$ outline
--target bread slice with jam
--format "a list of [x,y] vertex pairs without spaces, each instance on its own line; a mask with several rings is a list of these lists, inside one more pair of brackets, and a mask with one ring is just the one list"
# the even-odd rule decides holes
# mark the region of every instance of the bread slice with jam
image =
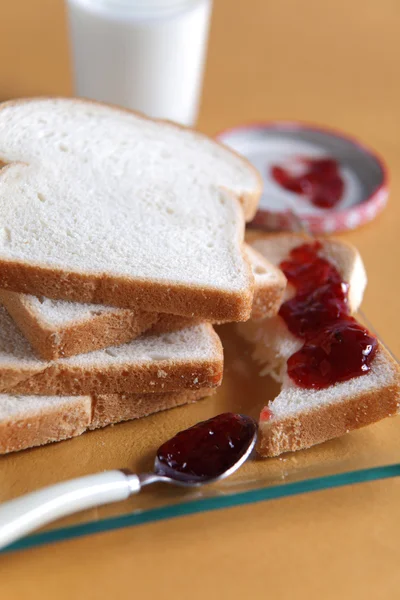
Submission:
[[[281,385],[281,390],[277,397],[261,411],[259,451],[262,456],[277,456],[285,452],[307,448],[398,413],[400,408],[400,367],[378,340],[351,317],[360,306],[366,283],[366,274],[359,252],[352,246],[339,240],[329,239],[312,240],[306,236],[293,234],[264,235],[254,235],[250,244],[275,265],[282,267],[288,279],[286,297],[278,315],[270,319],[254,320],[237,325],[240,334],[254,346],[252,357],[261,365],[261,374],[273,376]],[[335,288],[334,309],[328,320],[321,320],[332,307],[332,285],[339,283]],[[318,285],[314,285],[313,279],[317,268],[324,272]],[[302,254],[312,258],[308,264],[302,264],[299,258]]]

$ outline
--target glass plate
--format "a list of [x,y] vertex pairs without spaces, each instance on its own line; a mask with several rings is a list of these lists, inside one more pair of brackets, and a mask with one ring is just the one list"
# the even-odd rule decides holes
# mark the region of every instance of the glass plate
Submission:
[[[4,551],[29,548],[43,544],[179,516],[351,484],[400,475],[399,446],[400,420],[392,418],[305,451],[290,453],[276,459],[257,459],[249,461],[235,475],[220,483],[197,490],[186,490],[159,484],[145,488],[142,492],[126,501],[89,510],[59,521],[35,534],[17,542]],[[223,386],[215,396],[193,404],[153,415],[144,419],[108,427],[64,442],[0,457],[0,503],[41,487],[71,478],[110,469],[127,467],[137,473],[151,470],[155,452],[159,445],[178,431],[219,413],[227,411],[242,412],[257,417],[260,410],[278,391],[278,385],[268,378],[259,376],[257,367],[250,358],[251,349],[236,336],[233,325],[219,328],[225,350],[226,366]]]

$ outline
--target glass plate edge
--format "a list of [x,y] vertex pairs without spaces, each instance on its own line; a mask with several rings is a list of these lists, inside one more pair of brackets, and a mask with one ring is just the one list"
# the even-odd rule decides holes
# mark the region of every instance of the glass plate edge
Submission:
[[227,508],[306,493],[384,479],[392,478],[400,475],[400,462],[388,465],[357,470],[294,482],[259,488],[242,492],[188,501],[146,510],[141,510],[126,514],[42,532],[21,539],[0,551],[1,554],[38,547],[43,545],[134,526],[193,514]]

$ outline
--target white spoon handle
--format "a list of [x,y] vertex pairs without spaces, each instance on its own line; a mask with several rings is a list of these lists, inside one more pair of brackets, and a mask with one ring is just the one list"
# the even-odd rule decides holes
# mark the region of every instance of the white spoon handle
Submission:
[[40,527],[57,519],[88,508],[126,499],[132,494],[140,491],[140,485],[139,478],[134,475],[127,475],[121,471],[115,470],[83,477],[57,484],[26,495],[0,505],[0,549]]

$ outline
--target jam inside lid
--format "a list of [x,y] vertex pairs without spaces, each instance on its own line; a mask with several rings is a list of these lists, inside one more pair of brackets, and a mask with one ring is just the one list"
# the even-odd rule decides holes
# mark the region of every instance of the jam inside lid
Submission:
[[290,211],[295,210],[309,231],[317,234],[352,229],[373,219],[385,206],[388,194],[387,174],[385,164],[372,150],[345,134],[328,128],[297,122],[272,121],[238,126],[219,134],[219,140],[247,158],[259,171],[263,179],[263,192],[253,225],[270,230],[292,230],[294,225]]
[[271,169],[271,175],[275,182],[289,191],[308,199],[315,206],[325,209],[330,209],[334,207],[339,203],[343,196],[345,186],[338,161],[329,157],[322,158],[296,157],[297,166],[301,168],[293,170],[283,165],[274,165]]

